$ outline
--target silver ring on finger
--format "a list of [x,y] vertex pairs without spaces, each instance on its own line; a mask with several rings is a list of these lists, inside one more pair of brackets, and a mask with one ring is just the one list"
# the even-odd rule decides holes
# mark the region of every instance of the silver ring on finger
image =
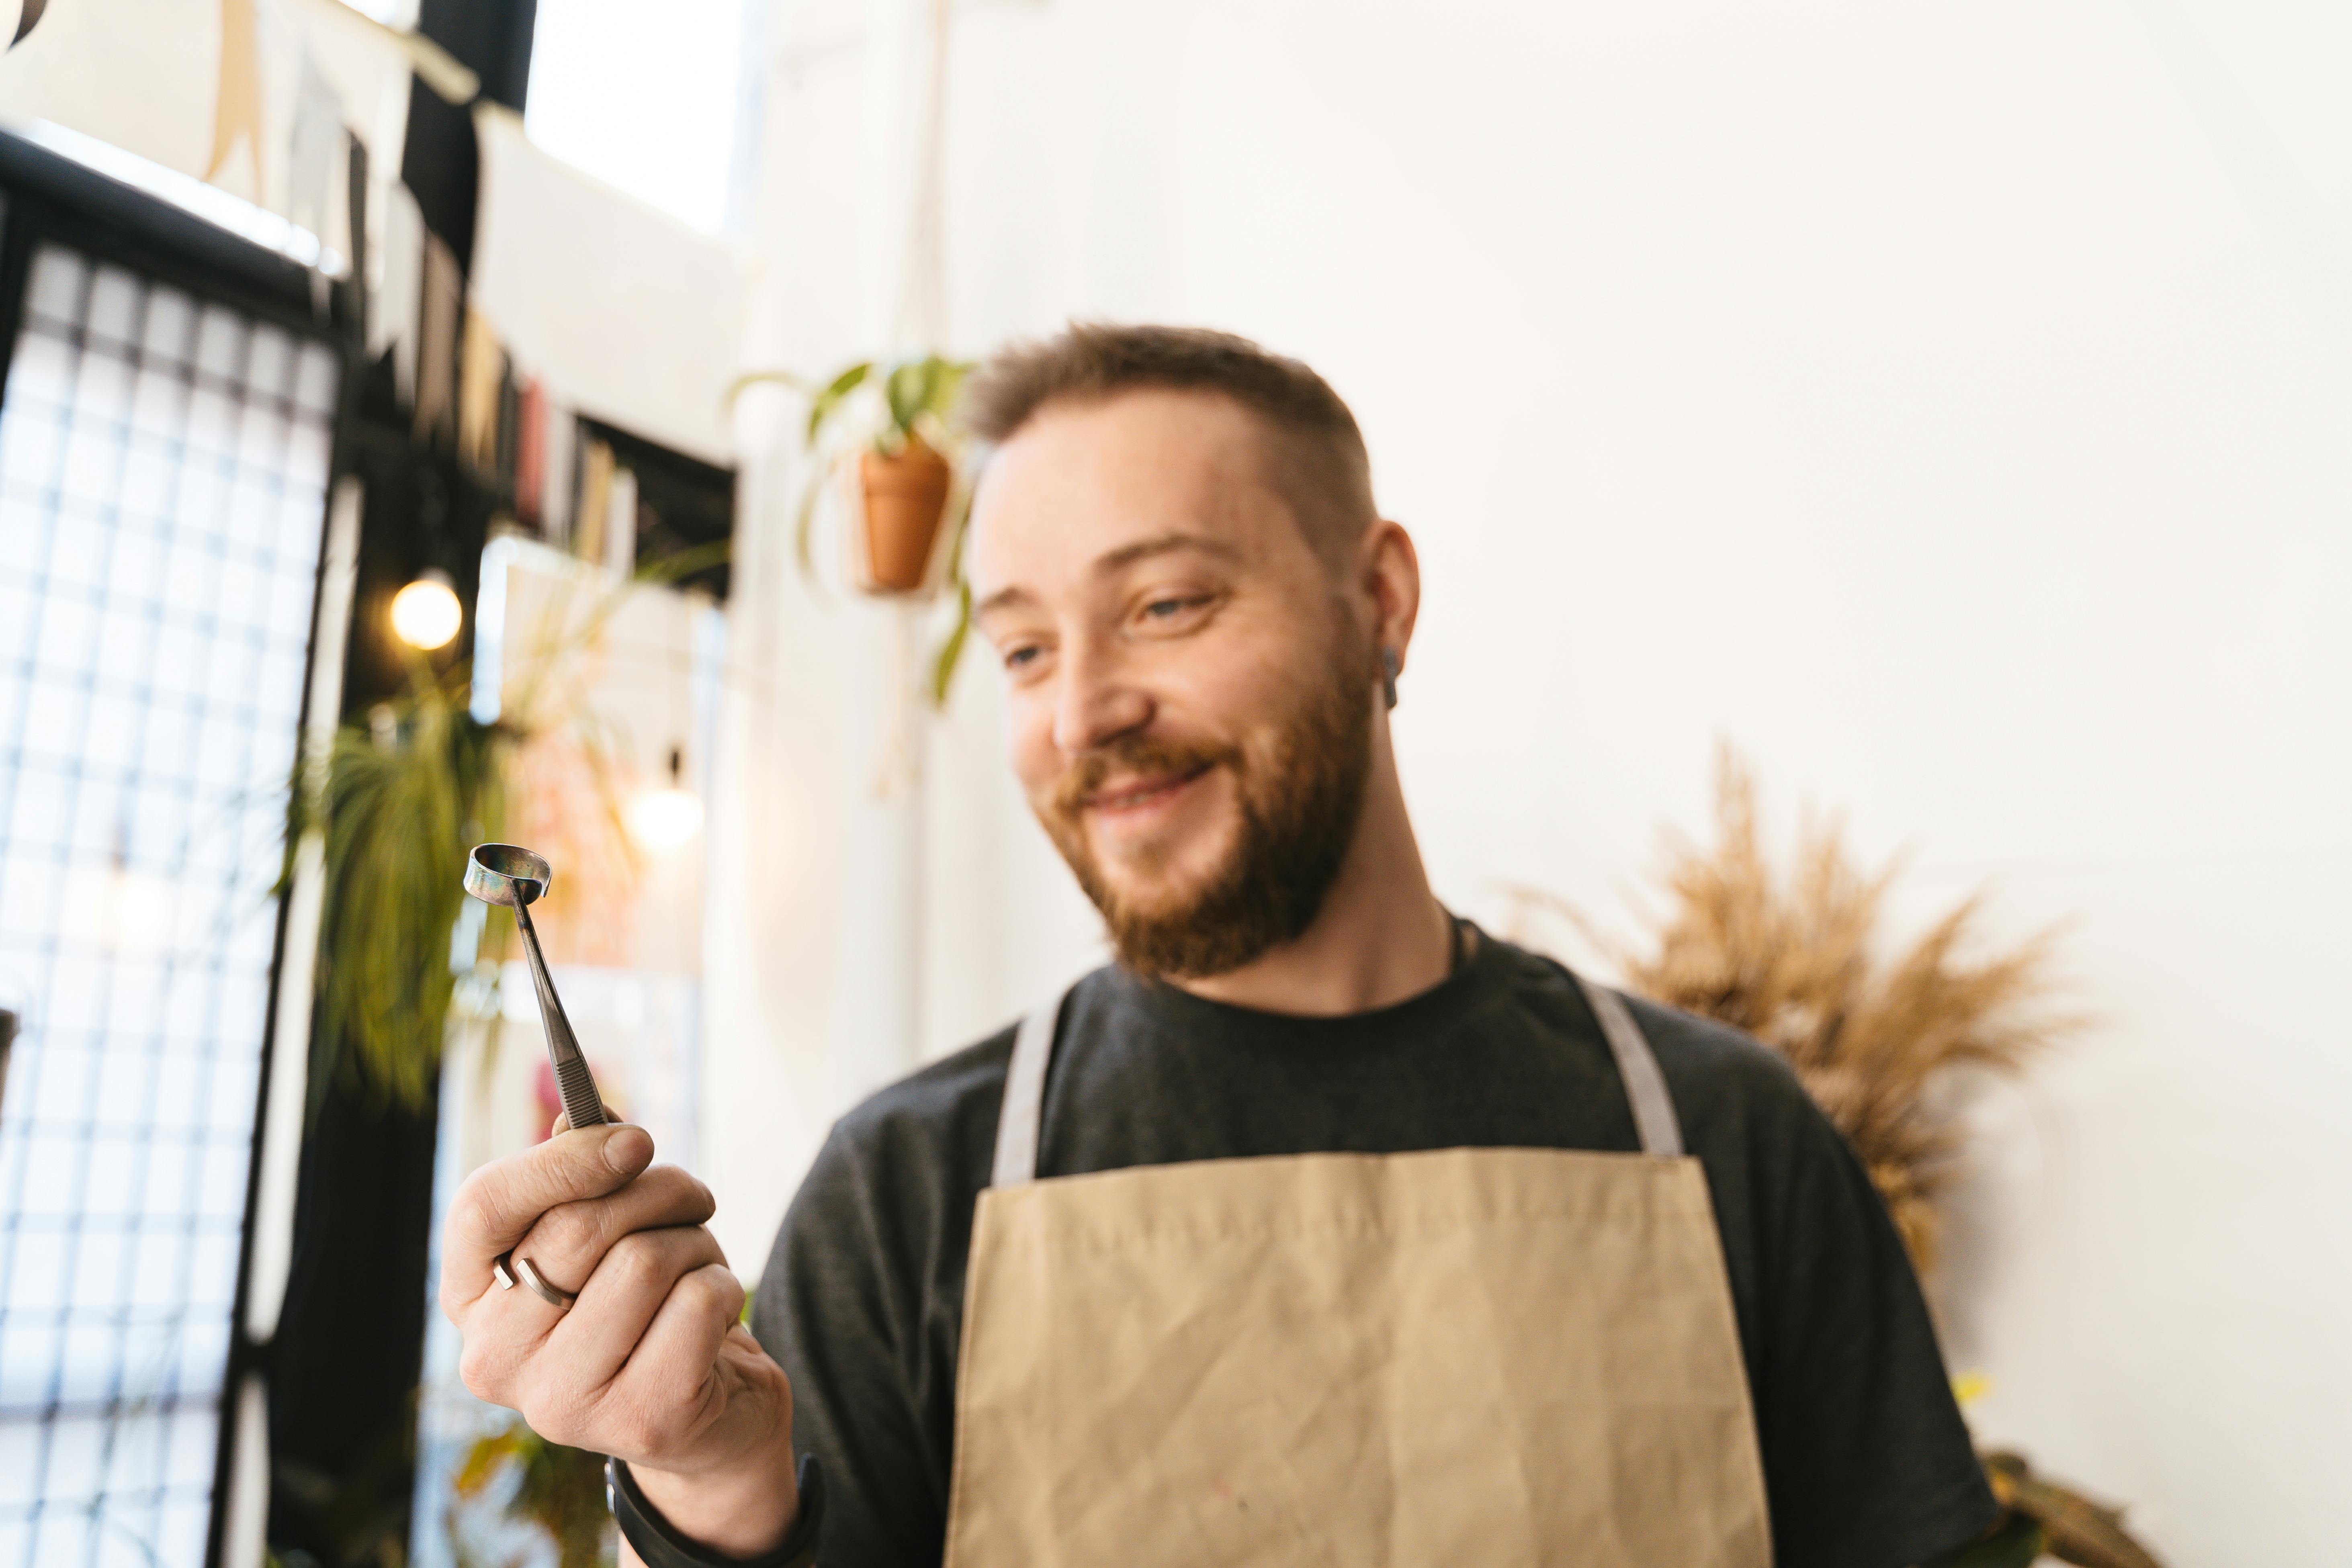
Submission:
[[511,1251],[498,1256],[493,1264],[494,1274],[501,1289],[512,1289],[518,1280],[560,1311],[568,1311],[576,1302],[577,1293],[564,1291],[553,1286],[528,1257],[517,1257]]

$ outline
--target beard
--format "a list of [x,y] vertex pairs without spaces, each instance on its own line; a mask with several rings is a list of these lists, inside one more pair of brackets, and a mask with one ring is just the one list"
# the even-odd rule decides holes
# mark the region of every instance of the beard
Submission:
[[[1371,761],[1370,682],[1377,679],[1343,662],[1255,747],[1135,737],[1083,757],[1067,771],[1037,815],[1080,885],[1105,921],[1119,963],[1142,973],[1172,980],[1199,979],[1230,972],[1300,936],[1314,922],[1345,859],[1361,815]],[[1187,775],[1213,767],[1227,768],[1236,788],[1238,820],[1230,844],[1216,864],[1189,889],[1121,892],[1087,841],[1085,802],[1112,775]],[[1168,866],[1167,855],[1146,853],[1130,863],[1145,879]]]

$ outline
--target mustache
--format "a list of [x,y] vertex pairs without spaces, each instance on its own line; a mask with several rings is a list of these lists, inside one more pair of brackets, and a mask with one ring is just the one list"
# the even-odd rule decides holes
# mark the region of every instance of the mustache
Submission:
[[1052,805],[1056,816],[1066,821],[1075,821],[1088,801],[1115,774],[1143,775],[1189,774],[1219,764],[1239,764],[1241,758],[1237,747],[1160,738],[1139,737],[1121,741],[1081,757],[1067,768],[1053,790]]

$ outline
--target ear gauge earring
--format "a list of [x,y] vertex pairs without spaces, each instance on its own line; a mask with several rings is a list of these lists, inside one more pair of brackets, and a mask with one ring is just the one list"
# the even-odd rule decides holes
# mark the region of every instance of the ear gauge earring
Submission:
[[1391,710],[1398,704],[1397,679],[1400,672],[1400,661],[1394,648],[1383,647],[1381,656],[1383,677],[1383,690],[1385,708]]

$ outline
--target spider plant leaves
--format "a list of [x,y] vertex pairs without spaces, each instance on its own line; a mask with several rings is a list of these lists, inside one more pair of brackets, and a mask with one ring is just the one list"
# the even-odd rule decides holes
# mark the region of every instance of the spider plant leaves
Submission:
[[[430,1103],[457,976],[452,965],[454,935],[466,903],[462,872],[474,844],[505,838],[525,748],[561,732],[572,736],[604,837],[625,847],[618,783],[596,721],[565,675],[574,658],[600,641],[631,590],[683,580],[728,559],[730,544],[720,540],[646,563],[627,585],[604,593],[536,647],[510,646],[522,654],[500,720],[485,725],[470,713],[470,683],[462,670],[437,677],[420,660],[412,665],[408,690],[361,721],[341,725],[324,747],[306,749],[289,793],[283,886],[289,885],[299,847],[312,832],[322,837],[323,880],[310,1109],[341,1077],[383,1101],[417,1110]],[[494,957],[513,931],[509,913],[487,910],[481,956]]]
[[[732,553],[732,539],[722,539],[694,545],[639,563],[632,574],[631,582],[640,586],[670,585],[695,576],[710,568],[729,563]],[[611,607],[617,608],[618,597],[613,598]]]
[[804,581],[815,585],[820,580],[814,559],[814,526],[816,514],[827,475],[821,466],[803,484],[802,496],[796,510],[794,528],[794,550],[796,561]]
[[379,1098],[412,1110],[430,1103],[455,978],[449,960],[452,935],[464,902],[462,873],[471,844],[501,836],[506,812],[505,771],[514,741],[511,731],[476,721],[467,710],[464,683],[431,679],[421,671],[380,737],[369,724],[347,724],[336,732],[315,792],[297,789],[299,832],[315,823],[324,830],[324,889],[319,964],[319,1012],[311,1083],[313,1109],[338,1075],[351,1075]]
[[[845,411],[853,394],[878,377],[884,424],[872,437],[877,450],[897,451],[927,429],[934,446],[946,439],[958,395],[971,364],[933,354],[881,364],[872,361],[860,361],[845,368],[813,396],[804,429],[804,445],[814,451],[824,440],[828,427]],[[783,372],[761,373],[738,380],[738,388],[755,380],[772,379],[804,385]]]
[[975,365],[972,362],[951,361],[934,357],[930,362],[930,378],[926,398],[926,407],[933,416],[944,423],[953,419],[963,383]]
[[843,370],[819,392],[812,402],[806,425],[805,442],[813,447],[818,441],[824,427],[848,395],[863,384],[874,369],[872,362],[858,362]]
[[955,673],[972,630],[972,597],[963,562],[968,540],[972,489],[968,482],[959,482],[951,493],[947,525],[950,534],[943,583],[956,597],[955,620],[933,656],[926,689],[934,709],[945,709]]
[[730,383],[724,399],[724,408],[730,414],[744,392],[754,385],[768,384],[780,384],[806,395],[812,390],[806,379],[790,371],[779,369],[745,372]]
[[935,708],[945,709],[954,675],[971,628],[971,597],[969,583],[960,581],[956,586],[958,600],[957,618],[933,658],[929,682],[929,694]]
[[933,361],[901,363],[891,369],[886,380],[885,396],[892,430],[901,443],[913,435],[916,422],[927,410],[929,400]]
[[919,434],[918,425],[927,423],[944,426],[952,414],[954,404],[969,365],[933,355],[902,362],[892,367],[886,379],[886,400],[895,445],[901,447]]
[[[955,423],[956,403],[974,363],[930,354],[885,363],[863,361],[845,367],[813,398],[805,427],[805,447],[811,461],[800,486],[793,523],[793,555],[804,580],[821,588],[824,580],[817,567],[815,538],[824,498],[854,454],[864,448],[894,455],[919,440],[946,457],[962,479],[961,442]],[[961,618],[935,657],[930,688],[941,702],[955,662],[948,648],[958,657],[968,637]],[[951,494],[950,515],[942,521],[952,539],[951,552],[960,560],[962,522],[969,507],[968,484],[959,484]],[[952,564],[940,585],[960,595],[961,574]],[[869,398],[851,404],[852,395],[870,384],[879,395],[878,412]]]

